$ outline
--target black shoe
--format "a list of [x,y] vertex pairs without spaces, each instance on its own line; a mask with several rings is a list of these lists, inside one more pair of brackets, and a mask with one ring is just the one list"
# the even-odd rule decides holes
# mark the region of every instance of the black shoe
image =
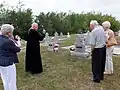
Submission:
[[96,79],[98,80],[92,80],[96,83],[100,83],[100,80]]

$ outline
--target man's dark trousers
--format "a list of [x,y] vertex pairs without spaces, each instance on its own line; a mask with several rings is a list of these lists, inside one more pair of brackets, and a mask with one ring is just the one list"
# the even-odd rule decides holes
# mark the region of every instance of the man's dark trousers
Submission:
[[104,48],[94,48],[94,50],[92,52],[92,67],[93,79],[94,81],[98,81],[99,83],[99,81],[104,79],[104,72],[105,68],[106,56],[106,46],[102,47]]

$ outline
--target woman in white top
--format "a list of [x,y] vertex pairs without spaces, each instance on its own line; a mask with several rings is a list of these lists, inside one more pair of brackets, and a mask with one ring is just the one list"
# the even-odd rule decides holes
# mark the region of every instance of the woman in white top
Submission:
[[[114,48],[113,44],[112,46],[108,46],[107,44],[106,55],[106,59],[105,70],[104,74],[113,74],[113,64],[112,57]],[[105,31],[107,37],[107,41],[111,40],[111,38],[116,38],[114,36],[114,32],[110,29],[111,25],[112,24],[108,21],[106,21],[102,23],[102,25]]]

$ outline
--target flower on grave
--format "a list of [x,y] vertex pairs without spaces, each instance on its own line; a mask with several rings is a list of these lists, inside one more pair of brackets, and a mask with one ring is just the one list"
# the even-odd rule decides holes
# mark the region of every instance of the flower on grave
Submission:
[[72,47],[71,46],[70,51],[74,51],[75,49],[76,48]]
[[58,48],[59,46],[59,44],[54,44],[54,48]]

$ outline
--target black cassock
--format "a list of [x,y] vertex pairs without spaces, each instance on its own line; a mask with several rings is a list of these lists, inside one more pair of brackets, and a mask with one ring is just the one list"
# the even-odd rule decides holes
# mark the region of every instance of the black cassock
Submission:
[[27,37],[26,53],[25,62],[25,68],[26,72],[31,72],[33,74],[38,74],[43,72],[42,64],[40,50],[40,42],[38,41],[42,41],[44,39],[45,35],[46,34],[40,33],[39,33],[36,31],[32,29],[30,29],[28,34]]

